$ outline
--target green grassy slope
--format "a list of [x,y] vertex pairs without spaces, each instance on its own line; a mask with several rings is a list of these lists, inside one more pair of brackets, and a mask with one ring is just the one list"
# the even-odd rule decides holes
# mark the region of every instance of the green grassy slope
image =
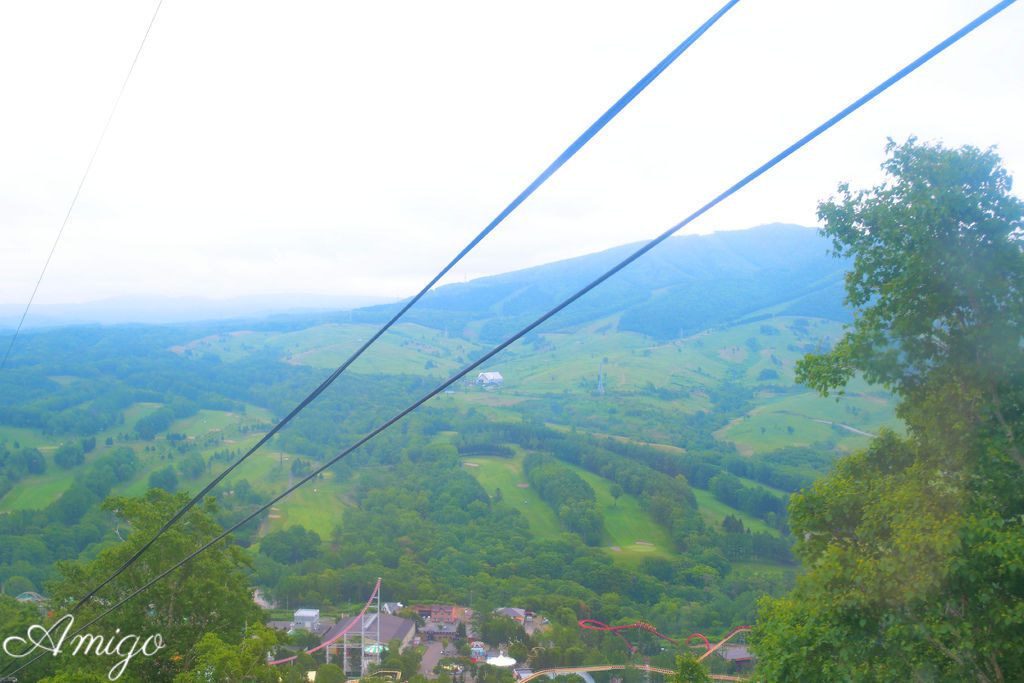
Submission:
[[[665,530],[640,509],[639,501],[633,496],[624,493],[616,502],[608,491],[612,482],[578,467],[565,465],[577,473],[594,489],[604,521],[604,542],[611,554],[617,559],[634,560],[641,557],[653,555],[667,557],[673,555],[672,542]],[[501,490],[504,503],[519,510],[527,519],[532,533],[538,537],[551,537],[564,532],[555,512],[528,485],[522,470],[523,451],[517,447],[515,458],[485,457],[468,457],[463,460],[464,469],[477,479],[492,497],[496,488]]]

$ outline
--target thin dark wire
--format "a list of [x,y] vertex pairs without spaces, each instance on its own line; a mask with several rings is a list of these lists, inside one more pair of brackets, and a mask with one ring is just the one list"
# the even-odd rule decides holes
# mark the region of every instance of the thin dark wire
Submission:
[[329,386],[366,350],[414,305],[446,274],[467,254],[609,122],[690,46],[740,0],[729,0],[721,8],[654,67],[582,134],[524,190],[510,203],[429,282],[386,323],[283,419],[269,431],[247,452],[216,477],[170,519],[163,526],[159,531],[115,572],[76,603],[73,613],[108,583],[131,565],[167,530],[232,471],[276,434]]
[[63,233],[68,222],[107,132],[117,110],[119,104],[161,7],[163,0],[158,0],[156,7],[137,50],[99,137],[71,202],[27,304],[3,357],[0,361],[0,372],[4,368],[32,304]]
[[[266,510],[280,500],[382,432],[465,375],[497,354],[646,253],[676,232],[754,180],[944,50],[1009,6],[1017,0],[1003,0],[846,107],[684,219],[647,243],[600,276],[477,360],[466,366],[443,383],[404,410],[286,490],[254,512],[144,585],[139,588],[75,631],[71,636],[81,632],[218,542]],[[44,655],[40,654],[12,673],[20,671]]]

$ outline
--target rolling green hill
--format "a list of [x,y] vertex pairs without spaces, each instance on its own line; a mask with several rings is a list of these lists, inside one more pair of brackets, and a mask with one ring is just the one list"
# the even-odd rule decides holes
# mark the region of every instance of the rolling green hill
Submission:
[[[257,580],[276,595],[315,600],[326,591],[359,594],[362,576],[385,576],[403,596],[430,599],[472,586],[514,599],[514,576],[545,583],[541,595],[572,594],[606,610],[624,590],[632,611],[666,593],[691,605],[718,598],[733,564],[780,586],[791,561],[785,532],[786,498],[827,470],[835,454],[861,447],[883,426],[899,429],[889,396],[861,385],[838,401],[821,399],[793,383],[795,362],[809,351],[829,346],[843,331],[837,293],[841,265],[824,256],[825,245],[811,230],[771,225],[757,230],[677,239],[481,367],[406,419],[233,534],[257,552]],[[174,472],[179,488],[196,491],[236,458],[375,331],[380,307],[343,315],[169,326],[67,328],[26,333],[9,371],[0,377],[0,513],[0,531],[16,550],[0,557],[0,577],[23,576],[41,587],[58,555],[39,551],[105,495],[140,495],[160,473]],[[232,524],[490,348],[488,342],[528,320],[629,250],[622,249],[436,290],[407,322],[401,322],[263,450],[251,458],[216,491],[222,525]],[[581,509],[600,518],[582,533],[556,492],[540,496],[523,471],[523,459],[538,453],[593,496]],[[300,526],[318,535],[301,565],[260,552],[262,540]],[[69,555],[118,541],[102,515],[88,512],[90,534]],[[700,607],[702,619],[729,621],[754,609],[752,593],[727,608]],[[126,450],[137,462],[114,481],[99,463]],[[59,448],[96,440],[68,470],[54,460]],[[473,382],[480,371],[501,372],[504,385],[485,389]],[[28,455],[37,448],[45,471],[25,472]],[[23,540],[23,529],[46,529]]]
[[[841,305],[841,283],[844,264],[827,257],[827,242],[813,230],[791,225],[773,224],[747,230],[671,238],[561,313],[555,325],[572,327],[620,313],[619,328],[662,339],[671,339],[735,320],[775,305],[784,313],[847,320],[847,314]],[[482,341],[496,342],[572,293],[640,246],[636,244],[617,247],[603,252],[458,284],[446,285],[428,294],[407,316],[407,320],[454,332],[471,331]],[[355,312],[356,320],[381,322],[395,310],[395,305],[370,307]]]

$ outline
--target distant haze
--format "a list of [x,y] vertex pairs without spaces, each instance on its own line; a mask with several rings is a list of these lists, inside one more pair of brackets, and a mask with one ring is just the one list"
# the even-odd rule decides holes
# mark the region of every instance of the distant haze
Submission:
[[[327,311],[343,311],[364,306],[393,302],[395,298],[367,296],[336,296],[312,294],[277,294],[273,295],[254,295],[223,299],[210,299],[198,297],[166,297],[150,295],[121,296],[78,304],[49,304],[33,305],[25,322],[25,328],[94,323],[106,324],[133,323],[159,324],[235,318],[260,318],[277,314],[313,313]],[[24,311],[24,305],[0,304],[0,328],[14,328]]]
[[[797,225],[769,224],[744,230],[672,237],[559,315],[553,325],[596,319],[621,312],[620,327],[663,338],[712,325],[771,306],[794,314],[846,319],[841,305],[843,263],[827,255],[829,242],[815,230]],[[496,341],[515,326],[526,324],[632,253],[641,243],[632,243],[581,256],[434,288],[404,319],[430,327],[459,329],[472,320],[491,320],[479,332],[481,339]],[[79,304],[43,304],[32,307],[25,327],[49,327],[69,324],[170,323],[353,311],[348,320],[381,324],[397,310],[395,298],[349,295],[279,294],[246,296],[219,300],[199,297],[124,296]],[[0,304],[0,327],[13,327],[24,310],[23,306]]]
[[[606,109],[723,4],[720,0],[651,0],[641,3],[528,0],[514,4],[472,2],[260,2],[164,2],[38,291],[39,304],[73,303],[138,294],[216,299],[281,292],[407,297],[432,276]],[[855,2],[779,0],[739,3],[446,277],[442,285],[565,259],[648,238],[677,222],[989,7],[996,0],[863,0]],[[0,303],[25,306],[156,6],[156,0],[46,1],[0,3],[0,62],[18,66],[0,70]],[[686,229],[695,235],[765,223],[815,224],[817,202],[828,198],[844,180],[857,188],[877,184],[887,137],[997,147],[1011,173],[1024,170],[1024,4],[1019,2]]]

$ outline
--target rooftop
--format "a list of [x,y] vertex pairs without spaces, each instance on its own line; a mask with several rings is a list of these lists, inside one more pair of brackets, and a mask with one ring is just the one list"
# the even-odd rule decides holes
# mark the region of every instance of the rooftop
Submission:
[[[404,640],[406,636],[415,631],[415,623],[410,620],[387,614],[369,614],[364,617],[364,625],[367,641],[376,640],[378,631],[378,618],[380,631],[380,642],[386,643],[393,639]],[[341,620],[326,632],[323,638],[324,641],[332,639],[347,628],[349,636],[361,633],[360,619],[358,615]]]

